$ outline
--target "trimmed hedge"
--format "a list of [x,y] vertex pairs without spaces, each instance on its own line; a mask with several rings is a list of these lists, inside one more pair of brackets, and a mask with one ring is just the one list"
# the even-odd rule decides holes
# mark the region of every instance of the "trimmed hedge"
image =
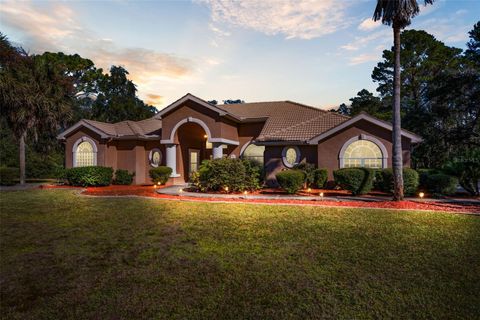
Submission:
[[66,178],[69,184],[73,186],[107,186],[111,184],[113,175],[113,170],[111,167],[93,166],[87,166],[85,167],[80,167],[70,168],[66,170]]
[[0,185],[7,186],[11,185],[15,185],[15,181],[18,177],[18,169],[16,168],[4,167],[0,167]]
[[130,174],[128,171],[128,170],[121,169],[117,169],[115,172],[115,179],[113,180],[113,184],[118,185],[131,185],[133,181],[133,177],[135,176],[135,172],[134,172]]
[[344,189],[351,191],[354,195],[365,194],[371,191],[375,174],[374,170],[366,168],[342,168],[334,171],[334,178],[337,185]]
[[304,183],[306,187],[310,187],[314,185],[315,179],[315,166],[312,164],[304,162],[294,165],[293,170],[303,171],[304,175]]
[[202,192],[213,191],[221,191],[228,187],[228,192],[239,192],[247,190],[255,190],[260,188],[260,179],[261,169],[255,162],[247,160],[227,158],[223,158],[221,159],[207,160],[203,161],[199,168],[199,170],[190,176],[190,181],[192,182],[196,189]]
[[328,170],[324,168],[322,168],[314,170],[314,185],[315,187],[320,189],[324,188],[326,183],[328,179]]
[[162,185],[163,185],[167,182],[169,178],[172,173],[172,169],[170,167],[164,166],[158,166],[158,167],[150,169],[149,172],[150,177],[155,185],[156,184],[160,183]]
[[429,191],[436,195],[451,195],[455,193],[457,188],[458,182],[458,178],[446,174],[440,173],[436,173],[438,174],[433,174],[428,176],[426,184],[428,191]]
[[[393,184],[394,186],[393,177],[393,169],[389,168],[388,169],[376,170],[375,177],[375,188],[380,190],[384,192],[393,193]],[[414,169],[408,168],[403,168],[404,192],[405,195],[413,195],[416,193],[419,186],[419,174]]]
[[290,194],[294,194],[299,191],[302,187],[304,183],[305,176],[303,172],[299,170],[286,170],[280,172],[276,174],[277,181],[283,190]]

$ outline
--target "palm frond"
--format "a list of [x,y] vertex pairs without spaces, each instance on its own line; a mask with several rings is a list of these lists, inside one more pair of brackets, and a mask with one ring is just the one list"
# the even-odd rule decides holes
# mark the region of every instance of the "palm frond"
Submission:
[[[374,22],[375,21],[381,20],[383,24],[389,25],[394,25],[399,27],[404,28],[410,24],[412,18],[416,16],[419,12],[419,6],[417,0],[378,0],[374,13],[373,18]],[[433,0],[424,0],[424,5],[431,4],[435,1]]]

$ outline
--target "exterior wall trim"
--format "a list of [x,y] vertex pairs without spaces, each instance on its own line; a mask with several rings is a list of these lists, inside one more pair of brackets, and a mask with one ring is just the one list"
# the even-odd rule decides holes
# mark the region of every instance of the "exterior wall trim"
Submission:
[[[392,131],[393,128],[391,124],[386,123],[367,114],[363,113],[358,115],[323,133],[313,138],[308,141],[309,144],[316,144],[320,141],[334,134],[361,120],[365,120],[388,130]],[[402,135],[410,139],[414,143],[418,143],[422,141],[420,137],[412,133],[402,130]]]
[[365,140],[370,141],[376,144],[380,149],[382,153],[382,169],[387,168],[388,153],[386,148],[382,142],[378,139],[372,136],[361,134],[362,135],[355,136],[349,139],[349,140],[344,143],[339,153],[339,166],[340,168],[344,168],[344,154],[348,146],[352,143],[359,140]]
[[174,140],[175,134],[179,127],[184,124],[190,122],[199,124],[205,131],[207,135],[208,141],[212,143],[219,143],[235,145],[239,145],[239,142],[233,140],[221,138],[212,138],[212,135],[210,130],[206,123],[201,120],[197,118],[192,117],[188,117],[181,120],[173,127],[170,135],[170,139],[166,140],[160,140],[161,144],[174,144]]
[[76,157],[77,149],[79,144],[86,141],[90,143],[92,145],[94,152],[94,165],[97,165],[97,157],[98,149],[96,144],[94,140],[86,136],[83,136],[77,140],[74,144],[72,148],[73,157],[72,160],[72,167],[77,167],[76,161]]
[[[282,161],[284,166],[288,168],[292,168],[297,164],[300,162],[301,157],[301,153],[299,148],[295,145],[286,145],[282,150]],[[296,159],[294,164],[293,165],[289,163],[288,162],[286,158],[287,149],[291,148],[295,149],[296,153]]]
[[57,139],[61,140],[65,139],[68,134],[81,127],[85,127],[98,134],[103,138],[109,138],[110,136],[97,128],[93,126],[82,120],[81,120],[57,136]]
[[220,116],[224,116],[228,114],[226,111],[219,108],[189,93],[187,93],[187,94],[178,100],[174,102],[159,112],[155,117],[161,119],[162,116],[167,113],[173,110],[184,103],[189,100],[193,101],[213,111],[218,113]]

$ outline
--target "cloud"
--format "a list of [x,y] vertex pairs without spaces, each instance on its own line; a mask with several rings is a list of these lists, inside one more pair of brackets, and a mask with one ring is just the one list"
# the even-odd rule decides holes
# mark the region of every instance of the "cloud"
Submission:
[[153,105],[163,105],[164,101],[164,97],[160,95],[154,94],[146,94],[146,98],[144,99],[146,104]]
[[325,0],[321,1],[309,0],[283,0],[285,1],[271,0],[256,1],[246,0],[234,1],[228,0],[199,0],[198,2],[207,4],[211,11],[211,18],[215,24],[224,23],[258,31],[268,35],[283,35],[288,39],[294,38],[305,39],[311,39],[335,32],[348,26],[348,20],[344,17],[345,10],[348,5],[348,1]]
[[139,85],[139,95],[157,103],[162,99],[150,99],[157,94],[143,91],[143,87],[151,88],[151,86],[141,86],[157,80],[173,81],[190,77],[196,70],[196,63],[192,60],[168,53],[142,48],[125,47],[118,45],[111,39],[100,38],[96,33],[88,29],[77,20],[76,13],[64,4],[56,3],[49,3],[42,6],[29,2],[3,2],[0,8],[1,24],[22,34],[22,44],[25,48],[33,53],[37,53],[61,51],[70,54],[77,53],[84,57],[92,60],[99,67],[109,70],[111,65],[122,65],[129,71],[131,79]]
[[357,37],[351,42],[340,47],[342,49],[350,51],[355,51],[365,47],[370,46],[372,42],[376,42],[385,43],[392,42],[391,33],[391,28],[385,28],[385,29],[372,33],[366,36]]
[[368,19],[363,20],[358,27],[359,30],[365,31],[369,31],[377,28],[382,25],[381,21],[375,21],[371,18],[366,18]]
[[372,61],[379,61],[380,57],[379,57],[378,53],[373,53],[367,54],[361,54],[357,56],[351,58],[349,62],[349,65],[356,65]]

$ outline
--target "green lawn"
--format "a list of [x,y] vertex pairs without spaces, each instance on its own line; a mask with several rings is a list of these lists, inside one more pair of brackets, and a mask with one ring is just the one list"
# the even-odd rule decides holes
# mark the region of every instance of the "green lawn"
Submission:
[[442,213],[231,204],[209,204],[163,201],[155,199],[101,198],[81,197],[69,190],[40,190],[27,192],[1,192],[1,247],[0,251],[1,317],[12,319],[132,319],[136,318],[187,319],[395,318],[480,318],[480,217]]

